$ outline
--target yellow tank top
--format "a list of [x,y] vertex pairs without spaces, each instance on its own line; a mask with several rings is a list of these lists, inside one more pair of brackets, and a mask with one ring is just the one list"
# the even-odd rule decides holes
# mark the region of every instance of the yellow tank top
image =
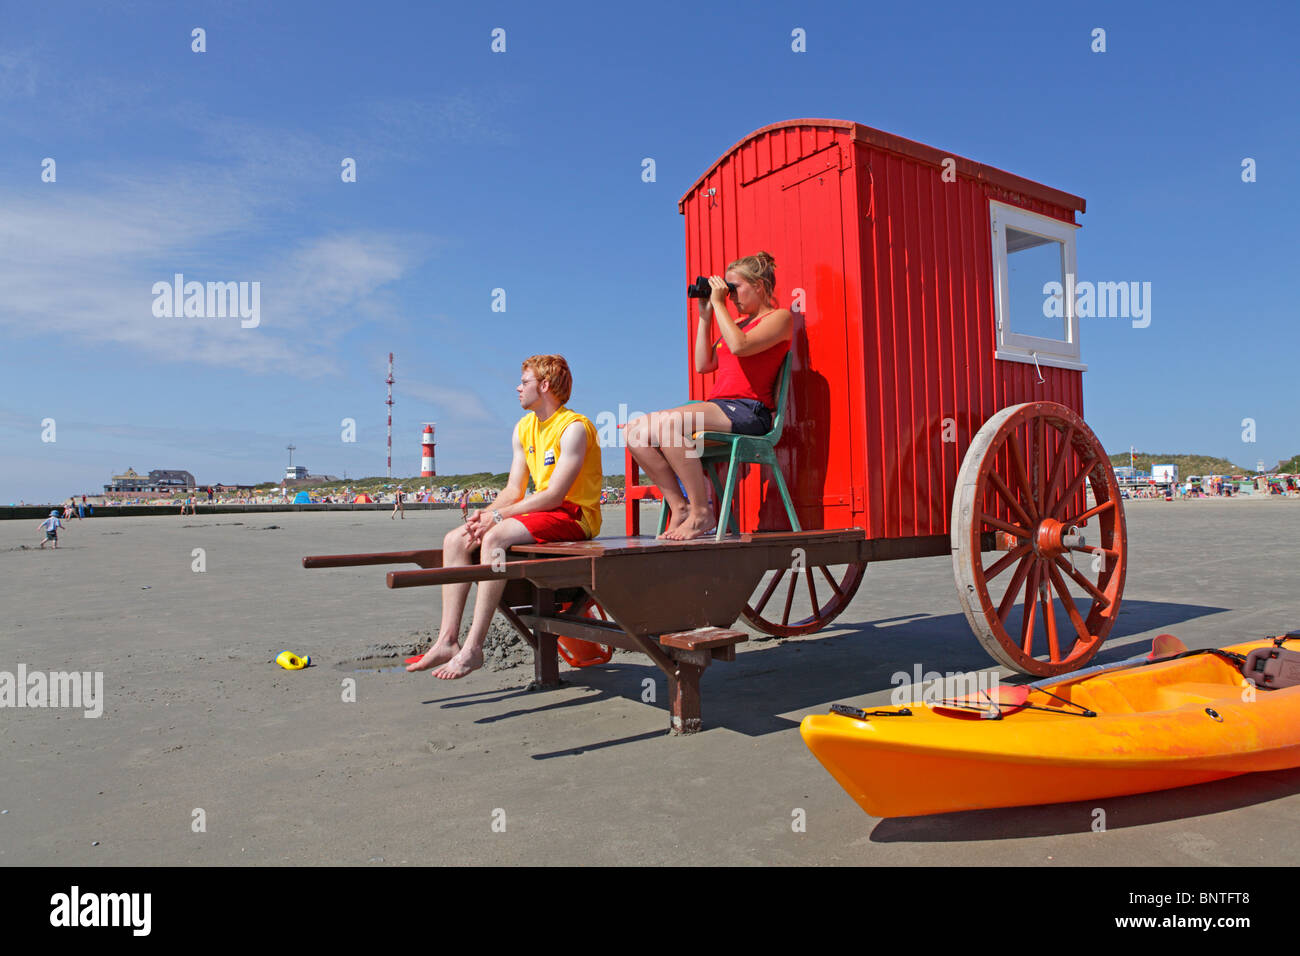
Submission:
[[586,453],[583,466],[577,478],[565,497],[565,504],[576,504],[582,510],[576,519],[589,539],[600,532],[601,520],[599,501],[603,475],[601,457],[596,428],[586,417],[562,406],[543,422],[539,422],[536,413],[530,412],[521,419],[517,427],[517,434],[525,455],[535,491],[540,492],[545,490],[561,454],[560,439],[564,431],[575,421],[581,423],[586,434]]

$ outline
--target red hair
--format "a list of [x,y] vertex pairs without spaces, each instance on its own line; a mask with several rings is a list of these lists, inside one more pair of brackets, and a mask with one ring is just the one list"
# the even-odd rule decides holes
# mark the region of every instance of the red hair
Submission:
[[532,370],[539,382],[546,381],[549,385],[550,393],[563,405],[569,400],[572,387],[572,376],[566,360],[560,355],[535,355],[523,360],[521,371]]

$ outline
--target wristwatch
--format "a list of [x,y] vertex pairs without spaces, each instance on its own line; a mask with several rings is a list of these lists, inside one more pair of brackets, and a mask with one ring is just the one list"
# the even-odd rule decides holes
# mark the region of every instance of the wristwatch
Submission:
[[499,524],[503,520],[502,516],[498,510],[493,510],[493,520],[494,524]]

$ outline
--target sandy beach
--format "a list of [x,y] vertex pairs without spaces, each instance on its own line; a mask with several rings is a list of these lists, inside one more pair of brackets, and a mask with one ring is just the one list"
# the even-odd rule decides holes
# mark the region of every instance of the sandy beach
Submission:
[[[400,656],[429,641],[440,608],[438,589],[388,590],[382,567],[304,571],[303,555],[435,547],[460,514],[424,511],[393,521],[386,512],[117,517],[71,521],[58,551],[39,551],[36,521],[0,521],[1,670],[103,672],[103,715],[95,720],[72,708],[6,708],[0,737],[0,864],[71,865],[859,864],[874,865],[1294,865],[1300,862],[1300,770],[1254,775],[1188,789],[1104,801],[882,821],[865,815],[817,763],[797,735],[800,717],[836,703],[888,704],[895,672],[992,669],[960,611],[948,559],[873,564],[851,608],[827,630],[801,639],[753,640],[703,678],[705,732],[692,737],[668,736],[664,680],[644,657],[620,653],[605,667],[563,671],[565,687],[530,693],[531,657],[508,654],[461,682],[403,673]],[[1131,555],[1122,616],[1097,662],[1128,657],[1165,630],[1200,648],[1300,628],[1300,500],[1127,502]],[[283,649],[311,655],[314,667],[289,673],[272,662]],[[622,507],[605,508],[605,531],[621,534]],[[1097,805],[1106,810],[1106,831],[1092,829]],[[656,702],[643,701],[646,677],[658,688]]]

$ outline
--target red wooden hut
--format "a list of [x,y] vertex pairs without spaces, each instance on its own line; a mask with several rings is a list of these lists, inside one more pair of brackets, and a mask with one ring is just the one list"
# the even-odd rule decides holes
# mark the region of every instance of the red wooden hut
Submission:
[[[766,248],[776,259],[779,303],[797,312],[789,418],[777,452],[804,528],[861,527],[870,538],[948,535],[955,478],[972,436],[995,411],[1021,402],[1051,400],[1083,414],[1077,324],[1062,296],[1060,318],[1043,316],[1043,284],[1073,274],[1075,214],[1086,209],[1083,198],[852,121],[801,119],[764,126],[728,149],[678,202],[686,224],[686,276],[720,274],[733,259]],[[761,527],[787,527],[778,495],[759,488],[759,469],[753,469],[739,496],[743,527]],[[703,398],[712,375],[690,375],[690,397]],[[685,341],[689,367],[694,317],[693,303]]]

